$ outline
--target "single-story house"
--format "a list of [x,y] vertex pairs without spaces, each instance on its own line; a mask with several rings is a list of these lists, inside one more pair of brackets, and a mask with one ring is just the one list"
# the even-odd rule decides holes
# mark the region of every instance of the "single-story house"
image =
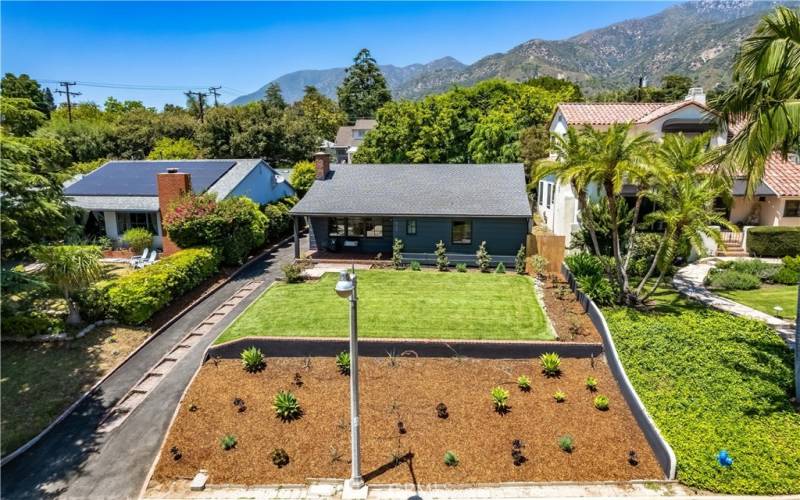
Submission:
[[[528,199],[523,164],[330,164],[328,154],[315,155],[317,178],[308,192],[291,211],[294,218],[305,217],[308,223],[311,251],[338,252],[391,255],[393,240],[397,238],[403,241],[403,256],[406,261],[433,262],[435,245],[440,240],[444,242],[451,262],[474,263],[477,249],[483,240],[495,262],[511,263],[530,230],[532,214]],[[294,255],[300,256],[298,245]]]
[[154,234],[154,247],[174,252],[164,240],[162,217],[169,203],[184,192],[191,190],[195,193],[214,193],[219,200],[237,196],[245,196],[260,204],[265,204],[296,193],[286,178],[260,159],[230,159],[226,160],[175,160],[109,161],[94,171],[67,185],[64,190],[69,203],[86,211],[85,222],[95,227],[99,233],[117,241],[126,230],[136,227],[146,228]]
[[322,148],[334,157],[336,163],[352,163],[352,157],[362,143],[367,133],[377,126],[377,121],[373,119],[358,119],[353,126],[343,126],[339,127],[334,142],[324,141]]

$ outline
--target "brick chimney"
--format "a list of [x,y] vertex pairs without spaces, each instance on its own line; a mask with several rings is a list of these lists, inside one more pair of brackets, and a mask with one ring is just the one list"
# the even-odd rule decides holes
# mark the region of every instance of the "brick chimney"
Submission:
[[330,154],[323,152],[319,152],[314,155],[314,161],[316,172],[315,180],[322,180],[326,179],[328,174],[330,170]]
[[162,237],[163,255],[169,255],[179,250],[179,248],[168,236],[163,226],[163,222],[167,211],[171,203],[184,194],[191,191],[191,175],[187,173],[180,173],[177,168],[168,168],[166,173],[161,173],[157,174],[157,188],[160,212],[162,223]]

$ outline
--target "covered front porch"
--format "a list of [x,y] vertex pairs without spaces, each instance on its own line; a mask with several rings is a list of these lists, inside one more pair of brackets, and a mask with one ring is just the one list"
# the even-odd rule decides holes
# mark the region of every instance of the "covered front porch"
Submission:
[[144,228],[154,234],[152,248],[163,249],[161,218],[159,212],[155,211],[90,210],[84,214],[84,223],[87,234],[97,236],[106,236],[117,244],[121,244],[122,235],[128,230],[134,228]]

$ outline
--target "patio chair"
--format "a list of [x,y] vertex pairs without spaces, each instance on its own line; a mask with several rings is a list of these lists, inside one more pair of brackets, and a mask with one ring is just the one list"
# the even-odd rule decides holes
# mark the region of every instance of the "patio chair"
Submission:
[[156,261],[157,257],[157,252],[156,250],[152,250],[152,251],[147,259],[142,260],[138,263],[136,267],[138,268],[142,268],[148,266],[152,264]]
[[134,256],[128,260],[130,261],[129,262],[130,266],[136,268],[138,264],[139,263],[147,259],[149,249],[145,248],[143,251],[141,256]]

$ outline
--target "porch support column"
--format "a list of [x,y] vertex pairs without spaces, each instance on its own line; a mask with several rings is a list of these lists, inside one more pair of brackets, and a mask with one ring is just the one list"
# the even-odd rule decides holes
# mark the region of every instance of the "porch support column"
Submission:
[[299,224],[298,217],[294,215],[293,219],[294,235],[294,255],[295,259],[300,259],[300,252],[299,229]]

